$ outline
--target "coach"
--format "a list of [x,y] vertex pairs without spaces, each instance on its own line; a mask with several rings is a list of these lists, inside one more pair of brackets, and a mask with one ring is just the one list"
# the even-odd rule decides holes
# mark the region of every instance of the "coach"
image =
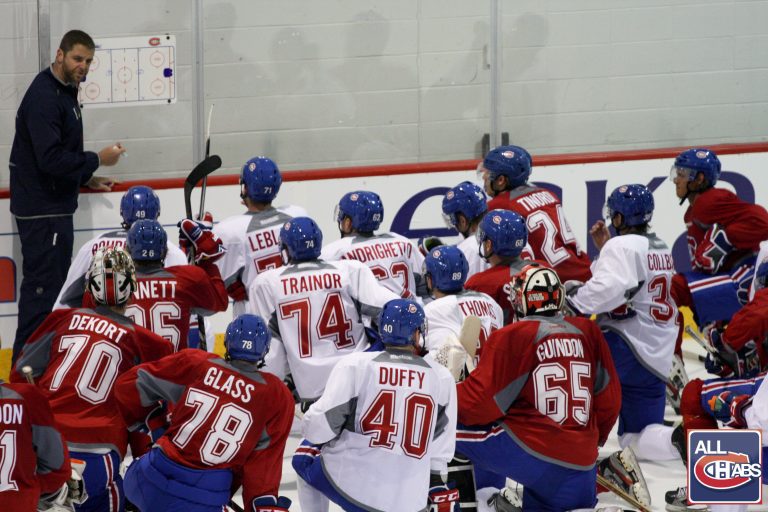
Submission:
[[20,291],[18,324],[13,349],[13,361],[28,337],[51,310],[66,276],[73,250],[73,214],[77,208],[79,187],[84,186],[97,190],[109,191],[114,183],[111,179],[93,176],[98,166],[113,166],[125,150],[119,143],[108,146],[98,152],[84,151],[82,119],[77,96],[79,85],[87,74],[95,53],[95,43],[87,33],[73,29],[65,34],[56,53],[55,62],[37,75],[27,90],[16,115],[16,130],[10,157],[10,208],[18,227],[23,259],[23,278]]

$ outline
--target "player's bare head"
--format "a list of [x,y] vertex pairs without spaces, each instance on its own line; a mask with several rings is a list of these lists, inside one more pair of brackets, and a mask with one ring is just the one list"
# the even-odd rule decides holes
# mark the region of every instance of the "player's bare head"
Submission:
[[442,201],[442,212],[444,220],[447,226],[460,232],[465,238],[469,236],[472,224],[478,224],[487,210],[487,197],[484,191],[480,187],[470,181],[465,181],[450,189],[445,195]]
[[382,341],[386,346],[401,347],[413,347],[418,351],[425,345],[421,340],[427,335],[427,320],[422,306],[413,300],[403,299],[393,299],[384,305],[378,318],[378,330]]
[[461,291],[467,278],[469,269],[468,262],[462,251],[455,246],[448,246],[442,245],[433,249],[426,255],[422,273],[427,281],[428,288],[432,291],[437,290],[442,293],[447,294],[457,293]]
[[125,306],[129,301],[132,294],[136,289],[136,274],[133,260],[130,255],[121,249],[108,248],[96,252],[86,275],[86,285],[94,300],[99,305],[118,307]]
[[518,213],[507,210],[496,209],[489,212],[482,219],[475,234],[478,242],[480,256],[488,260],[494,255],[503,258],[514,258],[518,257],[527,244],[527,229],[525,220]]
[[226,360],[238,360],[261,365],[269,349],[271,340],[271,333],[263,319],[257,315],[243,314],[234,319],[228,326],[226,330],[224,343],[226,352],[225,356]]
[[342,236],[353,233],[361,233],[365,234],[372,233],[378,229],[383,219],[383,204],[379,195],[371,191],[353,191],[345,194],[341,199],[335,209],[334,218],[338,224]]
[[241,172],[240,181],[241,189],[240,196],[245,202],[249,201],[254,204],[270,204],[278,194],[282,183],[282,177],[279,169],[276,163],[269,158],[262,156],[257,156],[247,161],[244,165]]
[[654,199],[651,191],[642,184],[630,184],[618,187],[612,191],[607,200],[604,209],[604,217],[607,223],[613,225],[620,235],[629,232],[645,232],[652,218],[654,209]]
[[167,250],[167,234],[165,230],[157,220],[146,219],[135,221],[131,226],[128,232],[126,249],[135,262],[162,262],[165,258]]
[[518,318],[534,315],[553,315],[559,313],[563,305],[565,293],[559,278],[556,272],[547,267],[533,263],[524,267],[519,273],[512,277],[510,292],[510,303],[512,304]]
[[315,260],[320,256],[322,246],[323,234],[319,227],[314,220],[308,217],[295,217],[284,224],[280,231],[279,238],[284,264]]
[[485,185],[485,190],[490,196],[495,196],[504,191],[513,189],[526,183],[531,173],[532,161],[530,154],[522,147],[511,145],[495,147],[486,155],[482,163],[478,168],[478,172],[481,176]]
[[680,153],[676,158],[670,172],[670,179],[675,183],[677,196],[682,201],[692,193],[698,193],[713,187],[718,181],[721,171],[721,163],[715,152],[705,148],[693,148]]

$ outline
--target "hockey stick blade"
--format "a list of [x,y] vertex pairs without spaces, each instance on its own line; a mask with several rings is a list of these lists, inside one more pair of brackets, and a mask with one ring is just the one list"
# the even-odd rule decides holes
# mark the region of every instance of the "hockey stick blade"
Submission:
[[245,512],[243,507],[242,507],[232,500],[230,500],[227,505],[227,507],[231,509],[235,512]]
[[201,180],[221,167],[222,161],[218,155],[211,155],[199,163],[186,178],[184,186],[185,209],[187,218],[192,219],[191,193],[194,188]]
[[650,509],[641,503],[631,495],[626,492],[615,484],[598,473],[597,476],[597,483],[604,487],[637,509],[641,512],[651,512]]
[[477,316],[469,315],[464,319],[458,340],[467,353],[467,366],[469,371],[473,370],[475,366],[474,361],[477,349],[477,344],[482,326],[481,320]]

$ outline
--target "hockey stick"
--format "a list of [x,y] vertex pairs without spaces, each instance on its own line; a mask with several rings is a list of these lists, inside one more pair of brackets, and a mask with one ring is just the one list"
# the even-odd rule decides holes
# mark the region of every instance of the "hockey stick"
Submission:
[[685,326],[685,331],[690,337],[710,354],[719,358],[717,350],[708,343],[695,331],[689,326]]
[[[198,219],[202,220],[204,218],[205,210],[204,208],[206,191],[207,187],[207,175],[202,178],[200,201]],[[206,132],[205,155],[206,160],[210,155],[210,135],[212,114],[214,106],[212,103],[209,110]]]
[[[212,155],[207,157],[195,167],[187,177],[184,184],[184,191],[185,211],[187,219],[193,219],[192,212],[191,195],[194,188],[200,180],[205,180],[207,176],[221,167],[222,163],[221,158],[217,155]],[[202,350],[207,351],[207,343],[205,339],[205,330],[204,319],[201,315],[197,315],[198,321],[199,346]],[[195,257],[194,245],[189,248],[188,261],[194,265]],[[201,208],[203,208],[203,204],[201,199]]]
[[21,373],[22,373],[29,384],[35,385],[31,366],[27,365],[26,365],[21,368]]
[[230,500],[227,505],[227,507],[235,511],[236,512],[245,512],[243,507],[242,507],[236,503],[232,500]]
[[598,473],[597,476],[597,483],[609,490],[616,495],[624,500],[628,503],[642,512],[651,512],[650,509],[615,484]]
[[464,319],[458,340],[467,353],[467,360],[466,364],[469,372],[473,371],[475,367],[474,359],[476,355],[477,348],[477,344],[482,326],[481,320],[477,316],[469,315]]

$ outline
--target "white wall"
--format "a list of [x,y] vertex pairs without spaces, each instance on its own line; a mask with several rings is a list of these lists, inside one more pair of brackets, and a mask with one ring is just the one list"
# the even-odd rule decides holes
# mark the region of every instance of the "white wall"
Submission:
[[[482,133],[489,132],[488,2],[457,0],[260,0],[204,1],[206,102],[215,102],[213,147],[233,173],[251,155],[269,155],[287,169],[478,158]],[[502,3],[503,65],[500,112],[502,130],[534,154],[658,147],[767,140],[768,121],[768,0],[518,0]],[[67,28],[82,28],[97,38],[171,32],[178,37],[178,103],[168,107],[92,110],[85,112],[86,146],[96,149],[116,139],[124,142],[132,155],[110,171],[125,179],[183,176],[192,164],[193,77],[191,71],[191,0],[51,0],[51,39],[54,47]],[[13,135],[15,111],[37,68],[36,2],[32,0],[0,0],[0,187],[8,186],[7,162]]]

